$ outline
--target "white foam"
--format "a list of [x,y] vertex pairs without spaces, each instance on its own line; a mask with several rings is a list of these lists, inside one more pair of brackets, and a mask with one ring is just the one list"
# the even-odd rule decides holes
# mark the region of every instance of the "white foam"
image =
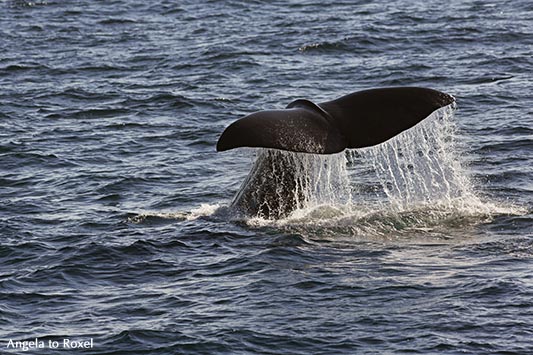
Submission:
[[222,211],[227,210],[227,206],[220,206],[220,204],[201,204],[200,206],[190,211],[163,212],[155,211],[145,211],[138,213],[133,216],[128,218],[128,221],[132,223],[141,223],[150,218],[155,218],[181,220],[185,220],[190,221],[198,219],[198,218],[211,216],[218,212]]
[[205,217],[210,216],[216,213],[221,207],[219,204],[202,204],[197,208],[192,210],[187,214],[186,219],[189,220],[193,220],[197,219],[201,217]]

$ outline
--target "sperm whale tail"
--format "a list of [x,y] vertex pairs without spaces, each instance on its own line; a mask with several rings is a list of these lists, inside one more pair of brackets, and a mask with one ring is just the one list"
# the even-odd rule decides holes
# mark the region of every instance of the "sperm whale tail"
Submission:
[[288,151],[321,154],[330,154],[340,152],[347,148],[361,148],[379,144],[412,127],[438,109],[454,103],[454,97],[432,89],[413,87],[397,87],[365,90],[346,95],[335,100],[317,104],[305,99],[299,99],[290,103],[286,109],[261,111],[253,113],[234,122],[225,129],[217,143],[217,151],[223,151],[239,147],[259,147],[279,149]]
[[[438,91],[423,88],[403,87],[365,90],[347,95],[335,100],[317,104],[307,100],[299,99],[289,104],[286,109],[255,112],[236,121],[226,128],[217,142],[217,151],[223,151],[239,147],[258,147],[269,148],[260,153],[252,169],[232,203],[233,207],[247,215],[258,216],[269,219],[283,218],[294,210],[307,206],[317,185],[312,172],[319,174],[324,162],[316,156],[301,154],[285,153],[280,151],[326,154],[338,153],[347,148],[359,148],[377,145],[412,127],[440,108],[453,104],[454,100],[451,96]],[[311,174],[302,172],[311,169]]]

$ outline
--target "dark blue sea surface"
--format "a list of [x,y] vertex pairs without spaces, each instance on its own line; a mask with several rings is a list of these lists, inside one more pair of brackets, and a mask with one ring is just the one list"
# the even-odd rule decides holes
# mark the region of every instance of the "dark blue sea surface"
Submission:
[[[338,1],[328,4],[316,1],[18,1],[0,1],[0,353],[22,353],[8,342],[39,340],[46,345],[23,353],[46,354],[84,353],[97,354],[533,354],[533,3],[529,1]],[[261,109],[281,108],[298,97],[321,103],[364,88],[419,85],[450,93],[457,99],[457,110],[381,147],[331,156],[328,164],[349,178],[349,202],[319,194],[315,204],[278,222],[235,215],[229,205],[248,172],[255,152],[247,149],[216,153],[216,141],[226,126],[242,116]],[[416,164],[424,159],[412,157],[409,164],[389,160],[394,152],[414,150],[427,146],[434,159],[430,174]],[[91,349],[64,350],[62,340],[94,340]],[[61,345],[53,350],[47,342],[56,341]]]

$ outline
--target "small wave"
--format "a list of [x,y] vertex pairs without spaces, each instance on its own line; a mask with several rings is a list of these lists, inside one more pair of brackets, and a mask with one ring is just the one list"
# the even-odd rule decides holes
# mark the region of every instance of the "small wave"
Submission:
[[298,51],[305,53],[306,52],[311,52],[315,51],[320,52],[341,52],[348,51],[352,52],[357,51],[363,51],[366,53],[380,50],[390,44],[394,44],[399,40],[391,36],[369,36],[368,33],[358,35],[348,36],[342,38],[329,41],[322,41],[304,45],[298,48]]
[[120,102],[121,106],[131,109],[145,109],[154,105],[161,107],[163,106],[174,109],[181,109],[193,107],[200,104],[198,101],[181,95],[168,92],[162,92],[154,94],[131,96]]
[[71,88],[65,88],[67,89],[59,88],[52,90],[38,93],[36,97],[40,99],[65,99],[71,101],[73,100],[83,102],[94,102],[95,104],[100,103],[103,101],[118,99],[120,96],[115,92],[106,91],[89,90],[85,88],[77,87],[73,87]]
[[338,49],[342,49],[343,44],[338,42],[317,42],[315,43],[308,44],[300,47],[297,49],[301,52],[308,52],[318,50]]
[[151,127],[151,125],[146,123],[132,122],[119,122],[117,123],[112,123],[105,126],[106,129],[115,130],[138,129],[144,129],[147,127]]
[[[135,349],[132,353],[143,353],[141,354],[156,353],[198,353],[213,354],[221,351],[230,353],[231,348],[224,344],[223,340],[215,341],[208,339],[202,339],[199,337],[193,337],[179,331],[167,331],[143,329],[131,329],[127,330],[123,330],[119,333],[108,336],[100,340],[101,345],[115,354],[120,354],[129,353],[131,352],[123,349]],[[160,346],[164,343],[164,348]]]
[[114,117],[118,116],[127,115],[130,111],[126,109],[122,108],[98,108],[89,108],[81,110],[76,111],[70,114],[70,117],[77,119],[84,119],[105,118]]
[[169,221],[192,221],[201,218],[223,213],[230,210],[224,206],[221,207],[219,204],[202,204],[197,208],[188,211],[166,212],[144,212],[136,214],[131,214],[127,219],[128,222],[136,224],[153,223],[165,223]]
[[107,18],[109,19],[102,20],[98,22],[99,24],[106,25],[116,25],[127,24],[136,23],[137,21],[131,19],[123,18]]
[[175,220],[179,221],[182,220],[186,220],[187,213],[181,212],[167,212],[169,213],[161,212],[144,212],[140,213],[131,213],[131,215],[127,217],[127,222],[135,224],[145,224],[164,223],[170,220]]
[[[76,166],[76,164],[65,158],[57,155],[53,153],[37,152],[27,152],[11,152],[7,154],[4,158],[4,168],[12,168],[14,169],[19,167],[23,164],[25,167],[30,166],[39,166],[42,170],[42,167],[54,168],[69,167]],[[24,180],[19,178],[19,182]]]
[[528,138],[517,137],[513,137],[506,140],[502,140],[494,142],[489,142],[476,151],[480,153],[485,152],[499,152],[497,153],[506,152],[514,152],[518,150],[523,149],[528,150],[533,149],[533,141]]
[[121,65],[105,63],[82,63],[84,64],[80,64],[77,68],[77,71],[82,72],[97,72],[120,71],[126,71],[130,69],[131,68],[126,65]]
[[46,1],[34,1],[16,0],[12,0],[11,2],[10,0],[11,7],[18,8],[31,8],[37,6],[44,6],[50,4]]
[[0,68],[0,73],[3,72],[8,72],[8,73],[21,71],[34,70],[46,70],[51,68],[47,66],[39,64],[34,64],[23,63],[19,64],[14,64],[8,65],[2,68]]

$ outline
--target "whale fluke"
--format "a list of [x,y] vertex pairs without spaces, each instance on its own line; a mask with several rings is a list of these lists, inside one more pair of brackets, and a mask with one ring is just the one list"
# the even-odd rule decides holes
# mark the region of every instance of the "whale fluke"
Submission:
[[371,146],[381,143],[412,127],[438,109],[452,104],[455,100],[452,96],[432,89],[413,87],[372,89],[356,92],[332,101],[316,104],[308,100],[299,99],[290,103],[286,109],[261,111],[253,113],[234,122],[224,130],[217,143],[217,151],[223,151],[239,147],[260,147],[307,153],[328,154],[340,152],[347,148],[359,148]]
[[307,100],[299,99],[289,104],[286,109],[255,112],[236,121],[226,128],[217,142],[217,151],[223,151],[239,147],[257,147],[272,148],[260,152],[250,172],[233,201],[231,205],[247,215],[273,219],[286,217],[294,210],[306,205],[306,194],[313,184],[311,179],[300,172],[304,168],[296,157],[302,155],[283,153],[278,150],[306,153],[327,154],[338,153],[347,148],[361,148],[379,144],[414,126],[440,108],[454,103],[454,97],[431,89],[410,87],[365,90],[353,93],[332,101],[316,104]]

